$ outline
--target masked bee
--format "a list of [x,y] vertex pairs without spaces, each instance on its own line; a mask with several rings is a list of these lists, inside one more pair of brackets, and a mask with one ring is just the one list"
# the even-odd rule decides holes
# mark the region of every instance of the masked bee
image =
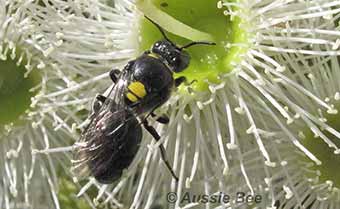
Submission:
[[[80,139],[76,143],[73,172],[81,176],[85,171],[89,171],[90,175],[94,176],[97,181],[104,184],[109,184],[120,178],[124,169],[128,167],[134,158],[139,148],[142,137],[142,129],[141,125],[158,141],[160,137],[156,130],[148,123],[148,117],[155,117],[154,111],[168,100],[174,88],[186,81],[185,77],[173,78],[173,73],[181,72],[189,66],[190,55],[182,49],[199,44],[215,45],[215,43],[205,42],[193,42],[181,47],[176,46],[173,42],[169,40],[160,26],[147,17],[146,18],[157,27],[165,39],[161,40],[153,44],[151,50],[146,51],[134,60],[128,62],[123,70],[111,70],[110,77],[114,84],[108,96],[98,95],[94,101],[92,114],[89,116],[90,122],[81,135]],[[164,148],[162,144],[159,146],[162,159],[174,178],[178,181],[178,179],[166,157]],[[165,124],[169,122],[169,118],[165,115],[156,118],[157,121]]]

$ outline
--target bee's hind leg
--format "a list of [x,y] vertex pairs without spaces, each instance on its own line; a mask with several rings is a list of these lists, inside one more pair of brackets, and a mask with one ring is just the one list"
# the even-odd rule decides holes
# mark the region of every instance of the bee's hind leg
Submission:
[[163,124],[168,124],[169,122],[169,118],[168,116],[164,114],[160,116],[158,116],[154,113],[152,111],[150,115],[154,118],[156,118],[156,121]]
[[[159,146],[161,157],[164,162],[166,166],[169,170],[177,182],[178,180],[178,178],[172,168],[169,162],[166,157],[166,153],[165,149],[161,143]],[[145,118],[142,123],[143,123],[144,128],[151,134],[156,141],[159,141],[160,137],[161,138],[160,136],[155,129],[155,128],[149,125],[147,120]]]

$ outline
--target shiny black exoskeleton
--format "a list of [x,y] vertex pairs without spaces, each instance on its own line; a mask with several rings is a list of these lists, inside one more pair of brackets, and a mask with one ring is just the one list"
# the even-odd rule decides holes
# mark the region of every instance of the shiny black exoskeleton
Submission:
[[[149,20],[158,28],[165,39],[154,43],[150,51],[146,51],[134,60],[128,62],[122,71],[113,69],[110,73],[111,80],[115,83],[108,96],[98,95],[93,105],[93,112],[90,118],[90,123],[83,132],[79,140],[76,144],[77,148],[75,155],[75,161],[74,172],[81,176],[87,171],[96,178],[98,182],[106,184],[112,183],[122,175],[123,170],[129,166],[137,152],[142,138],[142,130],[140,124],[158,141],[160,137],[156,130],[148,124],[148,116],[156,117],[156,120],[161,123],[169,123],[168,116],[156,116],[154,111],[168,100],[174,87],[178,86],[186,80],[185,77],[173,78],[173,73],[180,72],[188,67],[190,60],[189,54],[182,50],[193,45],[200,44],[214,45],[214,43],[206,42],[193,42],[181,47],[177,46],[167,38],[162,28],[150,19],[146,17]],[[161,143],[159,147],[161,152],[161,157],[174,178],[178,179],[166,158],[164,148]]]

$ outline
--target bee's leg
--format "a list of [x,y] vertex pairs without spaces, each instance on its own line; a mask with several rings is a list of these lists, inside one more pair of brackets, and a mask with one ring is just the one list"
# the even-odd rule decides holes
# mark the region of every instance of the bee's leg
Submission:
[[189,83],[186,78],[187,77],[181,76],[175,79],[175,86],[177,87],[183,83],[184,83],[189,86],[193,84],[194,82],[198,82],[197,81],[196,79],[193,80]]
[[151,53],[151,51],[150,50],[146,50],[146,52],[145,50],[143,54],[145,54],[146,55]]
[[95,112],[99,111],[103,103],[106,101],[107,97],[106,97],[102,95],[98,94],[96,97],[96,98],[92,105],[92,110]]
[[99,94],[97,95],[96,96],[96,100],[97,100],[103,103],[106,101],[107,97],[104,96]]
[[[169,162],[166,157],[166,153],[165,149],[161,143],[159,146],[161,154],[161,157],[167,167],[171,173],[174,178],[178,181],[178,178],[172,168]],[[156,141],[159,141],[160,137],[161,138],[155,129],[155,128],[149,125],[146,119],[144,120],[143,121],[143,125],[146,130],[151,134]]]
[[163,124],[168,124],[169,122],[169,118],[168,116],[164,114],[160,116],[157,116],[155,113],[151,112],[151,116],[155,118],[156,116],[156,121]]
[[111,70],[109,74],[112,81],[115,83],[117,82],[119,75],[121,72],[121,71],[117,69],[112,69],[114,70]]
[[181,76],[175,79],[175,86],[177,87],[182,84],[182,83],[187,81],[186,77],[182,76]]

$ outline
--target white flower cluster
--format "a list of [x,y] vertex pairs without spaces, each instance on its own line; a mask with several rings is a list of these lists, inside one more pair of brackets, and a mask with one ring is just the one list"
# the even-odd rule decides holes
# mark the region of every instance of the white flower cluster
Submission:
[[[128,37],[131,32],[127,29],[125,24],[130,17],[126,10],[120,9],[113,9],[94,1],[42,1],[0,0],[0,52],[1,60],[0,67],[9,66],[5,64],[11,62],[18,64],[18,70],[21,65],[27,70],[22,74],[26,77],[33,73],[39,74],[40,83],[29,90],[35,92],[30,108],[15,122],[0,126],[0,141],[1,145],[0,158],[0,208],[60,208],[60,200],[58,199],[59,179],[70,177],[69,169],[71,158],[70,154],[39,155],[31,154],[35,149],[42,150],[55,147],[62,147],[71,145],[78,136],[77,131],[77,125],[81,126],[86,117],[82,112],[87,108],[94,95],[104,87],[95,83],[106,83],[105,79],[108,69],[115,65],[120,66],[124,63],[124,59],[131,57],[133,53],[133,49],[121,44],[123,37]],[[106,21],[112,18],[116,21]],[[0,100],[7,100],[4,96]]]

